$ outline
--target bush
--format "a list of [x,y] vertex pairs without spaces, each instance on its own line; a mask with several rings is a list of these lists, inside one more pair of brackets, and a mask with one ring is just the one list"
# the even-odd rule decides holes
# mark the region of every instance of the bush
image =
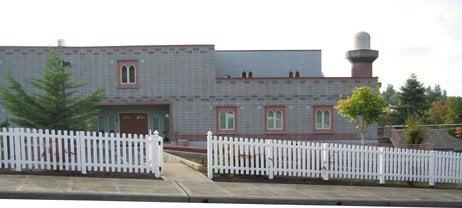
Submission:
[[0,121],[0,128],[7,127],[9,127],[10,124],[9,124],[8,120],[4,120],[6,121]]
[[418,144],[422,143],[426,135],[426,129],[423,125],[423,119],[417,116],[411,116],[406,119],[406,121],[405,136],[407,145],[408,144]]

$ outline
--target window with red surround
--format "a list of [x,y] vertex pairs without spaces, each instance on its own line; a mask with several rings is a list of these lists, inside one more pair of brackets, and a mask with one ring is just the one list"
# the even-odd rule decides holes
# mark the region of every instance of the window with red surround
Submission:
[[228,133],[226,134],[233,133],[237,133],[238,126],[237,125],[237,117],[238,113],[237,108],[236,106],[217,106],[216,109],[216,122],[217,132],[218,134],[223,133]]
[[268,133],[285,133],[285,128],[286,110],[285,106],[266,106],[265,109],[265,117],[264,115],[265,121],[265,132]]
[[138,69],[138,65],[137,60],[119,60],[117,63],[118,83],[118,87],[121,88],[138,88],[139,85],[138,80],[138,72],[137,74]]
[[334,110],[333,106],[313,106],[313,132],[316,133],[333,133],[334,131],[334,126],[333,122],[334,114]]

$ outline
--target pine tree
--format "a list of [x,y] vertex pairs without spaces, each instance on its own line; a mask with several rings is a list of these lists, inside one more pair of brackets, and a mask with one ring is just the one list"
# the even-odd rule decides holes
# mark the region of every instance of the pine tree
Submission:
[[22,86],[11,74],[7,74],[7,79],[9,82],[9,86],[0,88],[0,94],[1,100],[0,102],[7,111],[11,117],[10,121],[22,127],[49,129],[88,130],[93,129],[97,119],[99,111],[98,105],[104,95],[104,91],[100,89],[81,98],[74,95],[75,90],[85,85],[82,83],[77,83],[72,81],[73,72],[63,65],[63,61],[55,50],[50,50],[44,72],[43,77],[26,80],[26,82],[35,88],[39,93],[29,93],[24,90]]
[[387,107],[393,108],[397,106],[398,104],[398,94],[394,88],[393,85],[389,84],[388,84],[386,89],[382,94],[383,97]]
[[410,78],[407,79],[405,85],[400,88],[401,92],[398,93],[399,103],[398,112],[399,110],[401,124],[408,117],[412,115],[423,116],[426,111],[430,106],[427,98],[425,92],[425,88],[421,82],[417,78],[416,74],[411,74]]
[[438,83],[437,86],[436,84],[432,90],[432,87],[430,86],[429,85],[426,89],[426,94],[429,103],[432,103],[436,101],[443,103],[446,101],[447,97],[447,92],[446,90],[442,90],[440,85]]

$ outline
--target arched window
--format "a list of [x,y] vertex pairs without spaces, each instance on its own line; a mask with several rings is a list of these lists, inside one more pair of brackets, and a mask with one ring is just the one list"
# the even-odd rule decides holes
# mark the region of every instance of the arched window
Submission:
[[120,60],[118,61],[119,79],[119,87],[122,88],[136,88],[138,87],[137,78],[137,61],[135,60]]
[[233,110],[228,110],[226,111],[220,111],[219,116],[219,130],[235,130],[235,114]]
[[316,122],[315,127],[317,129],[331,129],[331,112],[327,110],[318,110],[315,115],[316,119],[315,118]]
[[289,73],[289,77],[292,78],[293,76],[293,72],[291,70]]
[[267,126],[268,130],[279,130],[283,129],[282,118],[282,112],[278,110],[276,111],[271,110],[267,112]]
[[132,65],[130,65],[129,70],[129,83],[135,83],[136,78],[135,75],[136,77],[135,71],[135,67]]
[[295,72],[295,77],[300,77],[300,72],[298,71]]
[[127,68],[127,65],[122,65],[121,70],[121,83],[124,84],[133,84],[136,82],[136,78],[135,67],[134,65],[129,65]]
[[128,71],[126,65],[123,65],[121,69],[122,72],[120,73],[122,74],[121,81],[123,84],[128,83]]
[[241,78],[246,78],[247,76],[246,72],[244,70],[241,75],[243,77]]
[[254,77],[253,76],[253,75],[252,71],[249,71],[248,76],[250,78]]

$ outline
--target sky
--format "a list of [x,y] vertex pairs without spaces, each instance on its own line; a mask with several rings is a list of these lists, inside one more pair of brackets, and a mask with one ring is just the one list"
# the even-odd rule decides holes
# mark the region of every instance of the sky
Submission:
[[452,96],[462,96],[462,0],[433,1],[389,0],[363,1],[357,0],[341,1],[325,0],[321,1],[269,0],[231,0],[227,1],[209,0],[187,0],[151,1],[146,0],[114,1],[95,0],[61,1],[44,0],[38,1],[12,0],[2,0],[0,11],[0,45],[46,45],[55,46],[57,39],[65,39],[67,46],[124,45],[203,44],[214,44],[217,50],[252,49],[322,49],[322,69],[326,76],[350,76],[352,66],[345,58],[345,52],[353,48],[353,37],[356,32],[365,31],[371,35],[371,48],[379,51],[379,58],[374,62],[373,75],[379,77],[383,89],[389,84],[394,85],[397,90],[413,72],[426,86],[439,84]]

